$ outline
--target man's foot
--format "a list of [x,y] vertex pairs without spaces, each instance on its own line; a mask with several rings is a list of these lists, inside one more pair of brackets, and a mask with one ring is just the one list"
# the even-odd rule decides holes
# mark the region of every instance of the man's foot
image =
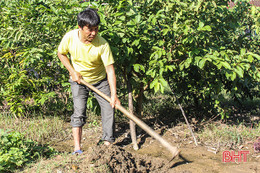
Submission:
[[108,141],[104,141],[104,145],[108,146],[113,145]]
[[112,143],[108,141],[104,140],[98,140],[100,141],[96,144],[99,145],[103,145],[108,146],[112,145]]
[[73,152],[72,155],[79,155],[83,153],[81,150],[77,150]]

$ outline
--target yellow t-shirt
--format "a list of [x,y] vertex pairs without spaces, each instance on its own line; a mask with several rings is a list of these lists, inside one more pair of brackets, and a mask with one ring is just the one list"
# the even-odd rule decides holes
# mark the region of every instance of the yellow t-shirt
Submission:
[[105,66],[109,65],[114,63],[114,61],[112,53],[108,43],[105,39],[98,35],[97,35],[91,43],[86,44],[80,41],[78,35],[78,28],[67,33],[63,38],[58,48],[59,53],[66,55],[69,53],[71,58],[71,62],[74,69],[79,72],[83,77],[83,79],[92,84],[96,83],[100,81],[106,77],[106,73]]

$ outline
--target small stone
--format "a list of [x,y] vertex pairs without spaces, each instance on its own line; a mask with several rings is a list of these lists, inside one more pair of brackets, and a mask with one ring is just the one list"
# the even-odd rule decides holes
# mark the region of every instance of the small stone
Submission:
[[79,168],[77,165],[73,164],[72,164],[71,168],[74,170],[78,170]]
[[89,167],[95,167],[95,164],[90,164]]
[[241,144],[238,148],[240,149],[244,148],[243,144],[242,146]]

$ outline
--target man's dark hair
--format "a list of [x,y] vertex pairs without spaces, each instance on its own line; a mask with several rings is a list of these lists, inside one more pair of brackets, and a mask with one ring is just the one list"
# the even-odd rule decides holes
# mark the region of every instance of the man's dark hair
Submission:
[[91,27],[96,26],[98,26],[100,22],[100,18],[95,9],[89,8],[88,8],[83,11],[79,13],[77,17],[78,24],[82,29],[85,26]]

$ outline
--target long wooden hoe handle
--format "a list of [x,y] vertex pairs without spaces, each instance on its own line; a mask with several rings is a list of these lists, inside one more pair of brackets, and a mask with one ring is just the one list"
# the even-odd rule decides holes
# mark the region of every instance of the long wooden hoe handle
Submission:
[[[119,110],[129,118],[133,121],[140,127],[145,131],[151,136],[155,138],[157,140],[167,149],[172,153],[173,157],[172,159],[176,157],[179,153],[180,151],[177,149],[178,148],[173,146],[164,139],[151,128],[138,118],[134,115],[128,111],[123,107],[120,105],[116,104],[115,107],[115,108]],[[111,98],[110,98],[106,95],[93,86],[82,79],[81,79],[80,83],[85,85],[98,94],[109,102],[111,102]]]

